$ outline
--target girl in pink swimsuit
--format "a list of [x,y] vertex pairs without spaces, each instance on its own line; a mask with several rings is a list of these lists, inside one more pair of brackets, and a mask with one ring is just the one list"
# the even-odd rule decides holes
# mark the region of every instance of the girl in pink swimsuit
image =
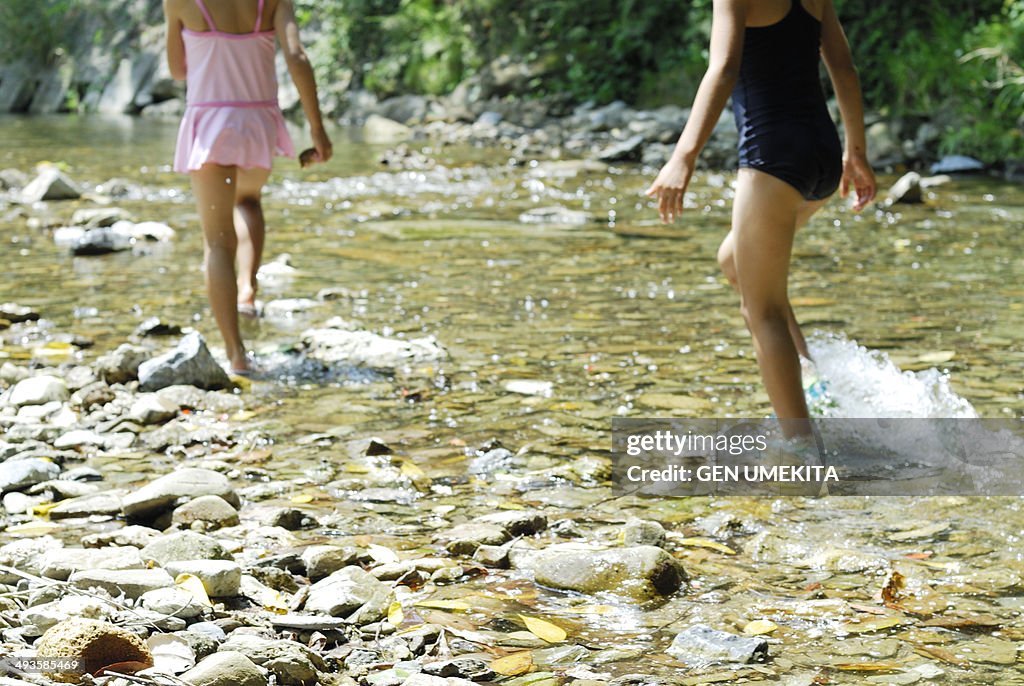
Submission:
[[275,155],[294,156],[294,149],[277,102],[277,84],[275,68],[275,37],[282,47],[288,68],[310,125],[314,150],[313,161],[328,162],[333,148],[323,126],[313,71],[300,41],[292,0],[218,0],[210,10],[202,0],[163,0],[167,24],[167,56],[172,77],[187,80],[186,110],[179,132],[174,164],[175,171],[189,173],[204,235],[206,286],[211,308],[223,338],[232,372],[244,374],[250,370],[238,323],[239,312],[254,313],[256,275],[262,255],[265,227],[260,198]]

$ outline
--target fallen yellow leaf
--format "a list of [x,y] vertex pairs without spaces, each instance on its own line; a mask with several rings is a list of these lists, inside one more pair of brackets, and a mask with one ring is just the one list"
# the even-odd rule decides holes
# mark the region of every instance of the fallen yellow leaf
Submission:
[[213,607],[205,587],[201,579],[193,574],[183,573],[177,576],[174,582],[177,587],[191,594],[194,600],[203,605],[209,607]]
[[525,624],[527,629],[536,636],[550,643],[556,643],[565,640],[567,634],[562,628],[548,621],[538,618],[526,616],[520,614],[519,617]]
[[736,551],[721,543],[705,538],[684,538],[677,541],[680,545],[686,546],[707,548],[730,555],[735,555]]
[[749,622],[743,629],[744,634],[752,636],[762,635],[771,633],[780,627],[770,620],[761,619]]
[[297,494],[290,497],[290,502],[297,504],[306,504],[310,503],[314,500],[314,496],[310,494]]
[[388,609],[387,620],[391,625],[397,628],[404,622],[404,615],[401,604],[398,602],[392,602]]
[[506,676],[515,676],[529,672],[533,665],[532,653],[529,651],[519,651],[496,659],[490,663],[490,667],[493,671]]
[[469,610],[470,606],[466,602],[459,600],[424,600],[414,604],[415,607],[446,610],[456,612],[464,612]]

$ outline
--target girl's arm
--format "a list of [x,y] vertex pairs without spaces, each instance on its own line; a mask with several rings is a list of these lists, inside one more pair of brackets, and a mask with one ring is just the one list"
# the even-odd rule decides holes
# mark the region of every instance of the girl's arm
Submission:
[[171,75],[175,80],[185,80],[187,72],[184,45],[182,34],[183,24],[177,12],[178,3],[173,0],[164,0],[163,6],[166,19],[166,51],[168,64]]
[[862,97],[858,73],[853,63],[849,45],[831,0],[826,0],[822,21],[822,55],[835,90],[843,122],[845,137],[845,146],[843,160],[843,173],[840,189],[841,197],[847,197],[851,183],[857,195],[853,208],[858,211],[874,198],[876,191],[876,182],[866,155],[866,143]]
[[291,77],[298,91],[303,109],[311,128],[311,136],[317,155],[317,161],[327,162],[332,157],[332,144],[324,129],[319,103],[314,73],[300,39],[298,26],[294,13],[292,0],[280,0],[273,18],[278,41],[282,48]]
[[710,137],[739,75],[747,10],[747,0],[714,0],[709,65],[696,94],[691,113],[672,155],[645,195],[659,199],[659,212],[664,223],[672,222],[682,211],[684,194],[693,172],[698,155]]

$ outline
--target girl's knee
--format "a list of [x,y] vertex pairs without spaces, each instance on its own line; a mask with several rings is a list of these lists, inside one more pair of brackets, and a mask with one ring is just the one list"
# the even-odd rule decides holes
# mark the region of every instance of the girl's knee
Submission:
[[788,318],[789,306],[787,302],[780,302],[744,299],[741,303],[740,308],[741,313],[750,328],[766,324],[779,324],[788,325]]
[[254,211],[261,210],[261,200],[259,196],[246,196],[237,198],[235,204],[238,209]]

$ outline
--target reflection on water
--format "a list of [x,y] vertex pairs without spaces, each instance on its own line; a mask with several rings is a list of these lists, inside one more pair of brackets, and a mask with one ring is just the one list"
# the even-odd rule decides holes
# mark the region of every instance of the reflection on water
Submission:
[[[771,638],[778,661],[828,673],[829,683],[863,683],[863,675],[828,666],[884,659],[840,652],[859,636],[849,607],[873,600],[890,565],[914,565],[912,578],[951,597],[966,614],[997,613],[1020,631],[1022,509],[1018,500],[911,499],[612,499],[603,481],[612,416],[764,416],[769,410],[734,294],[717,271],[714,255],[728,222],[732,175],[698,173],[682,221],[664,229],[641,194],[653,172],[624,166],[573,174],[499,151],[425,150],[438,166],[418,171],[383,171],[376,161],[383,149],[351,143],[338,131],[335,162],[306,170],[281,160],[267,193],[268,258],[289,252],[292,268],[266,271],[260,299],[307,298],[309,308],[248,323],[246,334],[263,369],[246,396],[255,427],[250,449],[272,447],[274,458],[258,480],[262,499],[288,499],[300,486],[325,513],[324,530],[339,538],[371,534],[400,547],[425,546],[448,513],[481,514],[502,507],[543,506],[571,526],[605,526],[598,542],[614,544],[618,525],[629,515],[658,520],[689,538],[715,538],[740,554],[689,546],[681,556],[694,581],[688,592],[660,606],[641,609],[607,600],[525,591],[523,610],[552,612],[594,651],[663,651],[670,632],[701,621],[737,629],[753,619],[770,618],[781,627]],[[793,304],[805,327],[852,338],[920,376],[908,376],[840,338],[815,338],[820,370],[852,416],[895,408],[921,416],[1022,416],[1024,192],[992,180],[972,180],[934,188],[926,204],[851,214],[837,199],[799,235],[791,280]],[[186,179],[169,171],[176,124],[159,120],[71,118],[0,119],[0,165],[29,171],[41,160],[59,161],[88,189],[117,177],[137,186],[116,203],[142,220],[164,220],[179,232],[169,251],[75,258],[54,246],[47,230],[28,224],[27,214],[58,226],[89,202],[55,203],[29,211],[0,201],[4,233],[0,257],[9,269],[0,298],[38,308],[53,330],[93,340],[87,360],[121,343],[149,316],[200,329],[212,343],[218,339],[203,293],[200,237]],[[289,352],[303,329],[337,316],[387,336],[435,335],[451,352],[451,360],[403,379],[316,365]],[[411,477],[390,465],[368,465],[347,453],[346,441],[375,434],[444,489],[420,495]],[[498,595],[469,616],[483,623],[503,613],[523,587],[516,573],[462,585],[463,592]],[[476,447],[497,436],[517,457],[510,474],[466,480],[466,465]],[[921,645],[949,651],[978,637],[907,625],[893,658],[913,663]],[[524,212],[552,205],[590,215],[564,224],[519,221]],[[174,466],[169,456],[153,455],[116,465],[125,476]],[[940,538],[891,537],[938,520],[950,523]],[[963,670],[938,660],[945,676],[921,677],[921,683],[969,683]],[[373,491],[342,481],[346,474],[377,474]],[[17,356],[34,343],[7,338],[5,352]],[[543,381],[551,393],[513,393],[538,386],[511,381]],[[594,669],[628,674],[612,662]],[[1012,667],[989,665],[989,676]]]

